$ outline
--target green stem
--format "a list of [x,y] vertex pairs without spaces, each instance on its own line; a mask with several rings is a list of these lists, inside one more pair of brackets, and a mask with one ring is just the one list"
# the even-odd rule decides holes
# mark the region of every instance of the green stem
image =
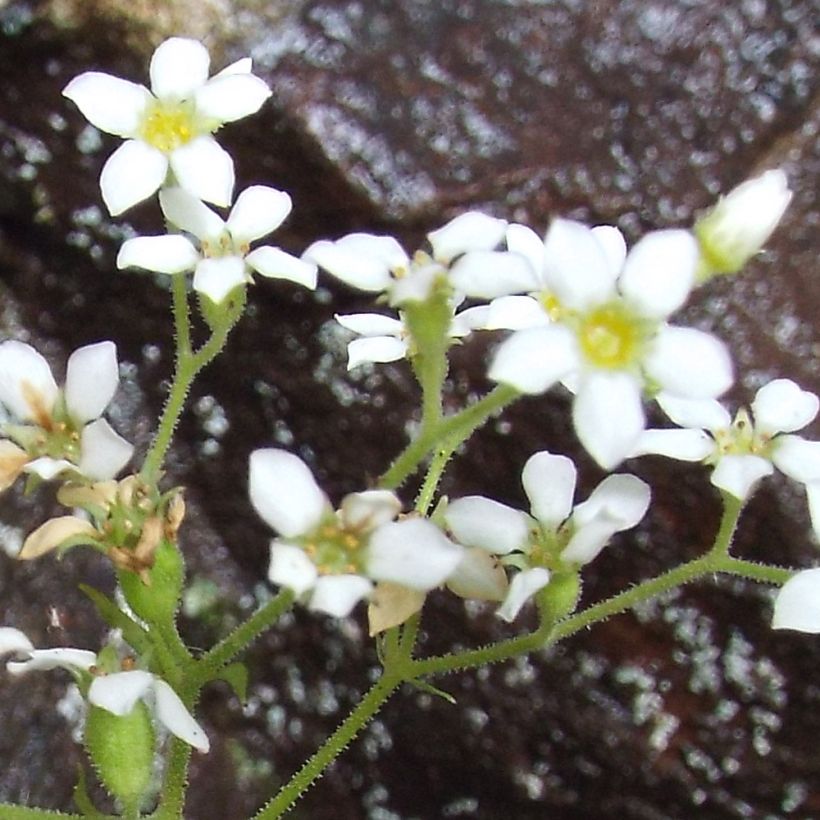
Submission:
[[199,660],[195,678],[203,683],[211,679],[218,670],[230,662],[274,623],[292,606],[295,599],[294,593],[288,589],[283,589],[279,594],[264,604],[244,622],[238,626],[203,656]]
[[188,767],[191,751],[191,747],[179,738],[173,737],[170,743],[170,751],[168,755],[160,805],[152,816],[152,820],[179,820],[183,817],[183,813],[187,783]]
[[[49,820],[84,820],[84,816],[77,814],[34,808],[18,806],[4,803],[0,803],[0,816],[5,820],[33,820],[33,818],[45,818]],[[100,820],[116,820],[107,815],[99,815]]]
[[273,799],[254,816],[253,820],[274,820],[283,816],[313,783],[342,752],[379,710],[401,683],[401,678],[386,671],[384,675],[375,683],[352,712],[323,745],[304,765],[279,792]]

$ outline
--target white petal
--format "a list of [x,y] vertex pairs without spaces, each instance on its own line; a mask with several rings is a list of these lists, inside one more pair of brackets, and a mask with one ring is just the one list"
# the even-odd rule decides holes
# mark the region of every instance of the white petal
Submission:
[[641,433],[635,446],[627,457],[633,457],[650,454],[656,454],[679,460],[694,462],[701,461],[709,456],[715,450],[715,442],[711,437],[701,430],[695,429],[679,429],[653,429],[645,430]]
[[775,379],[759,389],[751,407],[754,419],[755,430],[760,433],[771,434],[782,432],[790,433],[801,429],[814,420],[820,407],[820,401],[814,393],[804,391],[795,383],[788,379]]
[[237,256],[227,256],[219,258],[207,258],[200,261],[196,267],[192,284],[194,290],[205,295],[217,304],[223,301],[233,289],[247,282],[247,277],[245,263],[243,259]]
[[745,500],[749,496],[758,480],[773,473],[773,465],[766,459],[751,455],[727,455],[720,459],[711,476],[711,483],[716,486],[728,492],[740,500]]
[[271,583],[291,589],[298,596],[312,588],[318,579],[318,571],[316,567],[303,550],[299,547],[274,540],[271,544],[268,577]]
[[7,440],[0,440],[0,492],[11,486],[16,480],[29,460],[28,454],[18,446]]
[[468,547],[479,547],[493,554],[505,554],[525,546],[528,538],[529,524],[527,516],[522,512],[493,500],[479,496],[468,496],[454,501],[448,504],[445,513],[445,520],[456,541]]
[[268,278],[275,278],[293,282],[312,290],[316,289],[317,277],[317,266],[293,256],[278,248],[267,246],[262,246],[249,253],[245,258],[245,263],[255,271]]
[[548,570],[539,567],[517,573],[512,579],[506,598],[496,614],[505,621],[512,622],[517,616],[523,606],[531,596],[548,584],[550,576]]
[[96,529],[88,520],[69,515],[52,518],[47,520],[27,536],[21,549],[17,556],[18,560],[30,560],[38,558],[57,548],[69,539],[75,539],[79,541],[78,536],[86,543],[95,544],[98,534]]
[[227,207],[232,199],[234,183],[234,167],[232,158],[211,136],[203,135],[196,138],[173,151],[169,157],[170,165],[180,186],[198,198],[221,207]]
[[556,455],[542,450],[530,457],[523,468],[521,479],[526,494],[530,502],[532,515],[544,526],[555,529],[568,517],[572,509],[577,473],[574,463],[566,456]]
[[83,475],[95,481],[104,481],[115,477],[125,466],[132,457],[134,446],[114,431],[105,419],[98,419],[84,427],[81,436],[81,456],[78,468]]
[[256,113],[272,93],[266,83],[258,77],[246,73],[228,74],[221,73],[211,79],[203,86],[196,90],[194,96],[197,114],[221,123],[232,122]]
[[683,305],[688,297],[694,282],[699,255],[697,242],[690,232],[682,230],[663,230],[647,234],[629,251],[619,283],[619,291],[644,317],[665,318]]
[[820,481],[820,442],[807,440],[795,435],[781,435],[773,443],[771,458],[774,464],[784,473],[795,480],[804,483],[812,483]]
[[303,259],[312,262],[349,285],[366,291],[383,291],[392,283],[391,270],[399,268],[405,269],[409,265],[409,260],[398,242],[391,237],[357,233],[348,235],[334,242],[323,240],[313,243],[302,255]]
[[353,529],[359,532],[369,532],[377,527],[394,520],[401,510],[402,506],[401,502],[393,491],[381,490],[370,490],[361,492],[349,494],[343,498],[340,507],[340,516],[346,529]]
[[413,267],[408,275],[401,276],[393,281],[389,290],[389,303],[391,307],[400,307],[409,302],[422,302],[428,299],[436,282],[445,282],[447,277],[447,271],[437,263]]
[[594,560],[611,539],[617,530],[615,519],[603,512],[575,532],[566,547],[561,553],[561,560],[565,562],[584,565]]
[[34,474],[47,481],[53,479],[65,470],[72,470],[76,469],[75,465],[64,459],[56,459],[44,456],[28,462],[24,468],[25,472]]
[[88,121],[104,132],[123,137],[134,137],[138,132],[144,112],[153,100],[151,93],[143,86],[104,73],[91,71],[84,73],[72,80],[63,91],[63,95],[74,102]]
[[472,251],[461,256],[452,267],[450,273],[450,281],[457,290],[469,297],[489,299],[537,289],[538,281],[530,264],[525,257],[514,253],[499,251]]
[[773,629],[789,629],[814,634],[820,634],[820,567],[799,572],[790,578],[779,591],[775,600],[772,624]]
[[447,587],[455,594],[463,598],[491,601],[504,601],[509,585],[503,568],[494,557],[479,547],[465,550],[462,558],[454,571],[447,579]]
[[70,671],[81,670],[87,670],[96,663],[97,657],[95,653],[90,651],[70,648],[53,648],[55,649],[33,650],[28,660],[22,661],[11,661],[7,663],[7,669],[10,674],[17,675],[27,673],[31,671],[45,671],[57,668],[63,668]]
[[645,418],[642,404],[640,386],[629,373],[597,371],[586,375],[575,398],[573,405],[573,423],[579,439],[589,454],[605,469],[611,470],[633,451],[645,426]]
[[173,37],[166,40],[155,50],[150,63],[151,88],[155,95],[162,99],[188,99],[194,91],[205,83],[208,78],[210,59],[207,49],[198,41],[186,38]]
[[100,181],[102,197],[111,215],[116,216],[155,193],[165,180],[168,169],[168,160],[162,152],[144,142],[136,140],[129,140],[122,144],[107,160],[102,170]]
[[34,646],[23,632],[13,627],[0,627],[0,656],[12,654],[17,654],[30,655],[34,650]]
[[715,432],[728,429],[731,425],[731,417],[726,408],[714,399],[690,399],[678,397],[661,391],[656,397],[657,402],[668,417],[677,425],[687,428],[693,428]]
[[609,256],[588,226],[565,219],[554,219],[545,238],[545,280],[550,290],[555,293],[561,303],[571,308],[583,310],[607,300],[613,295],[616,278],[611,269]]
[[268,186],[256,185],[247,188],[241,192],[232,208],[227,221],[227,226],[235,242],[251,242],[270,233],[280,226],[292,209],[292,199],[287,193]]
[[112,341],[106,341],[76,349],[69,359],[67,365],[65,388],[65,396],[67,408],[73,420],[79,425],[98,418],[109,404],[119,384],[119,375],[116,346]]
[[316,526],[329,507],[329,501],[316,483],[311,471],[300,458],[289,452],[277,449],[260,449],[251,453],[249,465],[250,472],[249,487],[251,502],[258,513],[271,527],[287,538],[307,533]]
[[544,241],[529,227],[518,224],[510,224],[506,231],[506,245],[509,250],[525,257],[530,265],[540,288],[543,283],[543,278],[545,262]]
[[401,360],[407,355],[408,347],[406,341],[390,336],[383,337],[367,337],[353,340],[347,345],[348,359],[347,369],[351,370],[362,364],[369,363],[383,363]]
[[503,240],[508,223],[504,220],[495,218],[479,212],[466,212],[456,217],[441,228],[427,234],[432,247],[434,258],[439,262],[448,263],[457,256],[468,251],[493,249]]
[[642,480],[632,475],[625,474],[609,475],[596,488],[587,500],[575,508],[572,517],[573,524],[582,528],[601,515],[607,516],[615,527],[615,531],[621,531],[635,526],[644,516],[648,508],[651,496],[649,486]]
[[663,326],[658,332],[651,349],[644,362],[647,373],[661,385],[662,389],[676,396],[687,398],[715,398],[728,390],[733,380],[732,362],[726,346],[716,338],[707,333],[689,327]]
[[238,74],[249,74],[252,70],[252,60],[249,56],[238,60],[219,71],[214,77],[228,76]]
[[811,523],[815,538],[820,542],[820,482],[809,482],[805,486]]
[[0,401],[18,421],[35,421],[49,419],[59,392],[46,359],[29,345],[15,340],[9,340],[0,344]]
[[172,187],[161,190],[159,196],[160,205],[164,215],[169,222],[177,228],[192,234],[200,240],[218,241],[221,236],[226,229],[226,222],[198,198],[181,187]]
[[545,391],[558,381],[572,372],[580,362],[574,335],[568,328],[556,325],[532,328],[517,331],[499,346],[488,371],[489,379],[511,385],[523,393],[538,394]]
[[131,670],[97,677],[93,681],[90,687],[88,695],[90,703],[118,716],[123,716],[130,713],[138,701],[144,697],[153,687],[154,676],[145,670]]
[[345,328],[357,334],[364,336],[394,336],[399,337],[405,333],[404,323],[398,319],[380,314],[374,313],[359,313],[357,314],[334,314],[334,318]]
[[462,338],[468,335],[475,330],[486,329],[490,306],[488,305],[478,305],[461,311],[453,317],[448,333],[453,338]]
[[364,598],[368,597],[373,587],[372,582],[365,577],[352,575],[344,575],[322,576],[317,579],[310,598],[309,609],[324,612],[335,617],[347,617],[358,602]]
[[621,274],[627,254],[626,242],[622,233],[617,227],[606,225],[592,227],[591,232],[603,250],[607,259],[611,277],[615,279]]
[[119,269],[134,267],[169,274],[174,274],[194,269],[200,259],[200,254],[188,239],[180,235],[159,235],[161,236],[137,237],[126,240],[120,248],[116,262]]
[[208,753],[210,746],[209,739],[204,731],[190,713],[180,698],[170,685],[162,679],[154,677],[153,682],[154,703],[157,719],[174,735],[187,743],[201,752]]
[[490,330],[501,329],[518,330],[545,325],[549,323],[549,318],[538,300],[530,296],[521,296],[511,295],[495,299],[488,305],[488,314],[483,329]]
[[427,590],[441,585],[455,569],[461,558],[463,549],[449,541],[437,527],[427,520],[416,518],[408,518],[401,521],[385,524],[374,531],[369,541],[367,565],[368,575],[376,580],[396,582],[412,589]]

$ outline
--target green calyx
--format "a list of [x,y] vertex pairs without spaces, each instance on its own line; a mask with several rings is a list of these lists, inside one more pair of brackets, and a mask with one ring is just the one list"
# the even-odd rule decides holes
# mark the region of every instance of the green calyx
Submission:
[[180,551],[176,544],[163,537],[159,541],[153,554],[153,565],[139,574],[124,568],[118,572],[119,583],[129,605],[138,616],[149,623],[168,624],[172,622],[180,605],[181,593],[184,580],[184,562]]

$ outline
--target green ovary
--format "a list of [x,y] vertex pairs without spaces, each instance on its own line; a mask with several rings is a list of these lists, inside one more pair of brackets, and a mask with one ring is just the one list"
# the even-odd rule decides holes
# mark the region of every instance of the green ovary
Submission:
[[194,119],[192,106],[187,103],[164,104],[157,101],[147,112],[141,125],[140,132],[141,137],[148,143],[164,153],[169,153],[192,140],[198,133]]
[[599,307],[582,317],[578,331],[580,346],[586,360],[596,367],[615,370],[627,368],[639,360],[646,337],[644,323],[620,303],[611,303]]

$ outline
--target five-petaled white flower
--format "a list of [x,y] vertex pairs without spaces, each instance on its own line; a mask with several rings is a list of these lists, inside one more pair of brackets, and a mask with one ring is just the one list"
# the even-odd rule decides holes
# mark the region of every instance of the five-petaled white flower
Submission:
[[176,183],[200,199],[222,206],[230,205],[234,183],[234,162],[211,135],[222,125],[256,113],[271,93],[264,81],[251,74],[251,61],[248,57],[237,61],[209,79],[210,56],[202,44],[190,39],[174,37],[163,42],[154,52],[150,65],[151,91],[141,85],[99,72],[85,72],[70,82],[63,92],[93,125],[106,132],[127,139],[105,163],[100,180],[102,196],[111,214],[117,215],[156,192],[165,182],[170,170]]
[[133,446],[116,433],[101,415],[112,399],[120,380],[114,342],[106,341],[79,348],[69,357],[64,388],[60,391],[44,357],[27,344],[12,340],[0,343],[0,404],[5,407],[10,417],[0,428],[7,439],[0,440],[0,490],[9,487],[24,470],[47,480],[67,470],[76,471],[90,480],[100,481],[112,478],[125,466],[133,452]]
[[118,268],[135,267],[171,274],[194,269],[193,288],[218,304],[235,288],[251,280],[249,268],[266,277],[286,279],[312,289],[316,286],[317,267],[272,246],[262,246],[250,251],[250,244],[278,228],[290,212],[292,204],[289,194],[267,186],[257,185],[246,189],[239,195],[226,221],[190,193],[178,187],[165,189],[160,192],[160,203],[166,219],[176,227],[194,236],[199,241],[199,249],[185,236],[177,234],[131,238],[122,245],[117,258]]
[[393,492],[373,490],[347,495],[336,512],[303,461],[293,454],[278,449],[264,449],[253,452],[250,459],[250,498],[257,512],[280,536],[271,542],[270,582],[292,589],[298,595],[307,594],[310,608],[341,617],[346,616],[360,599],[368,597],[373,587],[372,581],[390,581],[416,590],[429,590],[444,582],[461,559],[462,549],[448,540],[435,525],[425,519],[409,517],[395,522],[402,505]]
[[129,714],[139,700],[144,700],[152,707],[157,719],[173,734],[203,753],[209,751],[209,741],[204,731],[191,715],[172,687],[161,678],[147,671],[135,669],[103,675],[97,667],[98,656],[92,651],[64,647],[48,649],[35,649],[25,634],[12,627],[0,627],[0,656],[11,655],[18,659],[6,662],[7,670],[14,675],[21,675],[29,672],[63,668],[75,674],[88,673],[93,678],[88,691],[88,699],[91,704],[118,716]]
[[778,592],[775,599],[772,625],[773,629],[787,629],[820,635],[820,567],[798,572],[787,581]]
[[580,441],[602,467],[612,469],[629,454],[646,424],[641,394],[663,390],[680,397],[713,398],[727,390],[732,381],[731,359],[723,343],[703,331],[666,324],[667,317],[683,305],[693,284],[698,256],[697,243],[689,232],[671,229],[648,234],[628,253],[619,230],[605,226],[593,229],[572,221],[558,219],[553,222],[542,244],[530,230],[519,227],[507,244],[530,259],[542,289],[541,298],[552,320],[549,324],[521,329],[500,345],[490,366],[489,377],[526,393],[540,394],[560,380],[574,393],[573,422]]
[[525,259],[517,254],[495,250],[504,237],[507,222],[478,212],[468,212],[458,216],[441,228],[427,234],[433,255],[419,250],[411,259],[394,237],[357,233],[350,234],[335,241],[321,240],[314,243],[304,252],[303,258],[312,262],[353,287],[372,292],[385,292],[392,307],[427,300],[436,281],[448,281],[451,273],[468,270],[473,277],[484,279],[492,276],[503,285],[500,292],[514,292],[528,289],[532,283],[532,274]]
[[802,389],[790,379],[777,379],[758,389],[749,411],[742,407],[733,420],[725,408],[715,400],[687,401],[662,394],[658,396],[658,402],[669,418],[683,429],[645,430],[631,455],[658,454],[687,461],[703,461],[714,466],[710,482],[741,500],[748,498],[759,480],[773,473],[775,466],[789,477],[805,485],[814,534],[820,539],[820,443],[792,434],[806,426],[816,417],[820,403],[817,396]]
[[[502,563],[521,569],[513,577],[498,615],[509,622],[513,620],[529,597],[548,584],[551,570],[568,565],[583,565],[592,561],[616,533],[633,527],[643,518],[650,501],[649,487],[637,477],[626,474],[611,475],[604,479],[585,502],[573,507],[577,472],[573,462],[567,457],[543,451],[529,457],[522,471],[522,483],[531,506],[531,515],[482,496],[464,497],[447,504],[445,520],[455,539],[463,545],[502,557]],[[458,592],[470,598],[469,587],[474,584],[479,597],[489,597],[485,591],[494,585],[491,569],[475,573],[475,567],[460,566],[454,575]],[[458,578],[461,569],[472,570],[470,580]]]

